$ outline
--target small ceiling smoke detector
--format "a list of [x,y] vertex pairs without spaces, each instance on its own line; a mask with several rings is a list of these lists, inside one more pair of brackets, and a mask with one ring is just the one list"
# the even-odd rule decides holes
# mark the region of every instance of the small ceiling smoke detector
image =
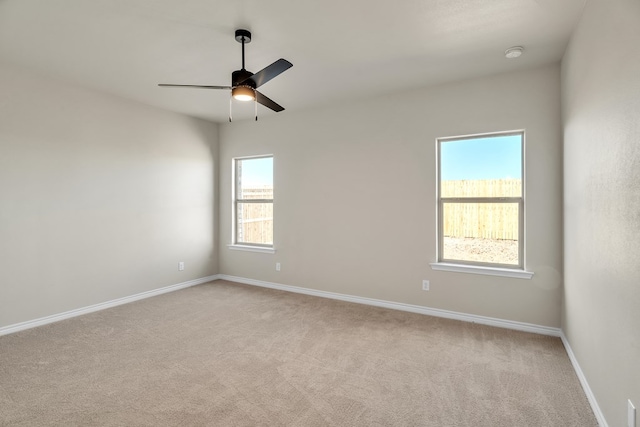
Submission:
[[524,48],[520,46],[509,47],[505,52],[505,57],[509,59],[512,59],[520,57],[522,55]]

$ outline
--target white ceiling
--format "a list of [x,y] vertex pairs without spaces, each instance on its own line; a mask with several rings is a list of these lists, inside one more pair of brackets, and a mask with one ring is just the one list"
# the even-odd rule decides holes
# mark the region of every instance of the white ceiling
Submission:
[[[169,110],[216,121],[227,121],[229,106],[229,91],[158,88],[157,83],[229,85],[232,71],[241,67],[241,45],[234,40],[234,29],[245,28],[253,32],[253,41],[246,46],[246,69],[256,72],[279,58],[286,58],[294,67],[261,87],[260,91],[285,107],[287,111],[275,113],[259,105],[259,116],[266,116],[302,109],[455,80],[531,67],[560,60],[573,29],[581,13],[585,0],[212,0],[0,0],[0,61],[31,69],[50,76]],[[506,60],[504,50],[515,45],[525,46],[525,54],[517,60]],[[254,108],[234,104],[234,119],[251,117]]]

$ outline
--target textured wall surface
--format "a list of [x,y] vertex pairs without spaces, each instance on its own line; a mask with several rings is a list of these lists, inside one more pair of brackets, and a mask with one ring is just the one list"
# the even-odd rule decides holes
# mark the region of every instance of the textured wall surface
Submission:
[[[562,277],[560,71],[558,64],[527,71],[497,75],[356,102],[346,105],[262,118],[257,122],[236,122],[220,126],[220,273],[284,284],[556,327],[560,327],[561,281]],[[533,280],[432,271],[428,263],[436,261],[436,138],[517,129],[526,129],[526,267],[535,273]],[[231,242],[231,166],[233,157],[274,154],[274,254],[231,251],[225,246]],[[422,279],[431,280],[431,290],[425,293],[421,288]],[[275,272],[275,262],[280,262],[283,270]]]
[[640,3],[636,0],[590,0],[565,56],[562,66],[564,141],[565,290],[563,316],[563,329],[610,426],[626,426],[626,405],[629,398],[640,408],[640,75]]
[[[217,126],[208,122],[166,112],[122,99],[89,91],[54,80],[32,75],[22,70],[1,66],[0,75],[0,327],[59,313],[217,273],[215,234],[215,154],[217,150]],[[177,272],[178,261],[185,261],[185,271]]]

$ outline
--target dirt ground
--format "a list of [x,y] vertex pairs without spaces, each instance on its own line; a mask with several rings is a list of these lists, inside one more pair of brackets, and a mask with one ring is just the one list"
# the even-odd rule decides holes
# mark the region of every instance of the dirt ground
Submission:
[[445,259],[451,259],[504,264],[518,264],[518,242],[514,240],[501,240],[470,238],[461,238],[445,237],[443,254]]

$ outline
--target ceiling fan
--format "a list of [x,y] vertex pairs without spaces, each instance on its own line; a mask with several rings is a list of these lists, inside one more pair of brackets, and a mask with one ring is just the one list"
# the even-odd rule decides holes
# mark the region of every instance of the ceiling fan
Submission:
[[[255,120],[257,120],[257,102],[276,112],[284,111],[284,107],[278,104],[256,89],[293,66],[290,62],[282,58],[269,65],[255,74],[245,69],[245,44],[251,42],[251,34],[248,30],[242,29],[235,30],[235,40],[242,44],[242,68],[232,72],[231,82],[231,86],[191,85],[169,84],[159,84],[160,87],[177,87],[231,90],[231,97],[240,101],[255,101]],[[230,108],[229,121],[232,121],[231,107],[232,103],[230,97]]]

